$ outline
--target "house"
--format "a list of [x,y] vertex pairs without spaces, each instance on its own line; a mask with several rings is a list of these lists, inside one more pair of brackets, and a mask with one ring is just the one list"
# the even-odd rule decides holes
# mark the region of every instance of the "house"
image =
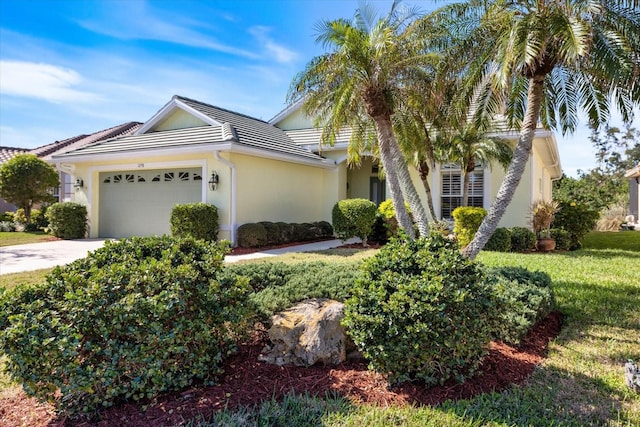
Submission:
[[[132,133],[142,125],[138,122],[129,122],[90,134],[83,134],[41,146],[28,152],[34,154],[43,160],[52,163],[52,156],[64,153],[70,151],[107,139]],[[68,201],[74,201],[75,190],[71,178],[69,174],[59,170],[60,187],[54,190],[53,195],[59,202]]]
[[629,213],[633,216],[636,223],[640,225],[640,163],[633,168],[625,172],[625,177],[629,178],[630,198]]
[[[348,131],[333,147],[319,147],[320,131],[313,128],[298,105],[291,106],[268,122],[181,96],[174,96],[168,103],[130,135],[105,140],[50,157],[56,166],[82,185],[76,191],[75,200],[88,206],[90,237],[118,237],[169,233],[169,213],[176,203],[207,202],[219,207],[220,239],[228,239],[235,243],[237,227],[245,223],[263,221],[306,222],[331,219],[331,209],[339,199],[361,197],[380,202],[386,198],[385,182],[378,177],[378,165],[370,156],[357,168],[347,168]],[[555,139],[552,133],[540,130],[536,135],[533,154],[514,200],[502,222],[503,226],[528,225],[530,203],[535,199],[551,197],[551,181],[562,176]],[[436,209],[445,217],[460,198],[460,173],[453,165],[442,165],[435,170],[430,178],[437,196]],[[483,168],[474,172],[471,197],[474,203],[488,208],[503,178],[503,170]],[[419,178],[414,174],[417,188],[421,188]]]
[[[348,130],[339,136],[332,147],[320,146],[321,130],[313,128],[312,120],[303,114],[300,102],[282,111],[269,122],[282,129],[302,148],[315,152],[335,161],[338,169],[340,193],[338,199],[349,198],[362,198],[369,199],[378,203],[387,197],[384,183],[379,179],[377,162],[371,156],[362,160],[360,168],[351,169],[347,167],[347,148],[351,134]],[[500,223],[501,227],[530,226],[530,208],[535,200],[542,199],[547,200],[552,198],[552,181],[562,177],[562,172],[556,140],[553,132],[538,128],[535,134],[531,158],[512,201]],[[461,204],[462,195],[461,174],[460,166],[453,164],[438,165],[430,172],[429,181],[433,196],[434,209],[439,218],[451,220],[451,212]],[[469,205],[489,209],[503,180],[505,173],[501,167],[478,164],[470,179]],[[411,169],[413,181],[426,207],[426,193],[416,171]],[[518,138],[518,132],[505,132],[495,135],[513,142],[514,147]]]
[[[0,166],[5,163],[13,157],[18,154],[28,151],[23,148],[10,147],[6,147],[0,146]],[[0,213],[9,212],[13,212],[16,210],[16,206],[7,202],[3,199],[0,198]]]

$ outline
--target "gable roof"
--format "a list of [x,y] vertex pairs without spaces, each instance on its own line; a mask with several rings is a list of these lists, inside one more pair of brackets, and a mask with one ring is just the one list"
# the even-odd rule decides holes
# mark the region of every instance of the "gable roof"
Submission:
[[34,154],[41,158],[47,160],[52,158],[52,156],[67,152],[107,139],[119,136],[128,135],[136,131],[142,124],[138,122],[128,122],[90,134],[84,134],[51,143],[37,148],[30,151],[30,153]]
[[8,147],[0,146],[0,164],[2,164],[6,162],[16,155],[19,154],[27,152],[29,150],[22,148],[12,147]]
[[[108,139],[62,154],[54,155],[54,159],[86,158],[97,156],[129,156],[135,153],[144,154],[157,149],[165,153],[188,149],[191,153],[195,150],[210,151],[220,150],[245,153],[262,157],[276,158],[289,161],[315,164],[321,166],[334,165],[323,158],[303,148],[297,146],[285,132],[266,122],[252,117],[181,96],[176,95],[149,120],[138,128],[133,135]],[[202,126],[170,130],[155,131],[154,126],[170,116],[178,108],[202,120],[206,125]]]

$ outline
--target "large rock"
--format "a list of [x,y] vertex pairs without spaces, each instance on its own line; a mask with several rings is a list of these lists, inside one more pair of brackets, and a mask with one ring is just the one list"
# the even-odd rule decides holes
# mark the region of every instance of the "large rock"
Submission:
[[325,364],[336,365],[346,360],[348,348],[352,345],[345,332],[344,328],[340,323],[344,315],[344,304],[336,301],[325,299],[312,299],[304,301],[289,309],[273,316],[272,325],[268,332],[272,345],[266,348],[260,356],[260,360],[277,365],[285,365],[310,366],[319,362]]

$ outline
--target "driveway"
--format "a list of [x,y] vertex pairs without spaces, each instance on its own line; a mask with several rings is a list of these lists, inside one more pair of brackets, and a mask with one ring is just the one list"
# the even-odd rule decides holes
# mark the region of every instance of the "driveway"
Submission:
[[79,240],[59,240],[53,241],[10,246],[0,247],[0,275],[24,271],[28,271],[54,267],[54,266],[67,264],[77,259],[85,257],[89,251],[96,250],[104,245],[105,239],[81,239]]
[[[62,240],[4,247],[0,247],[0,275],[18,272],[35,270],[67,264],[77,259],[85,257],[88,252],[98,249],[104,245],[105,239],[83,239],[79,240]],[[325,241],[316,242],[242,255],[227,255],[224,261],[231,262],[242,260],[269,257],[291,252],[308,252],[328,249],[337,247],[347,243],[359,242],[359,239],[351,239],[346,242],[337,239]]]

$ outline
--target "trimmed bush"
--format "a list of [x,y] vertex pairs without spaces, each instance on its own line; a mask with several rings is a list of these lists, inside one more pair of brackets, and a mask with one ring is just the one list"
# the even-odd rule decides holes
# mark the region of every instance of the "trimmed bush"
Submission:
[[[238,336],[248,331],[247,319],[252,315],[247,299],[249,289],[246,280],[226,278],[222,281],[215,278],[223,265],[225,246],[198,240],[165,236],[144,238],[137,237],[112,242],[63,268],[57,267],[47,277],[47,283],[33,288],[21,288],[0,297],[0,351],[7,356],[7,364],[14,380],[20,381],[28,395],[59,404],[59,408],[69,413],[80,412],[88,413],[126,399],[136,400],[152,398],[163,391],[180,389],[199,380],[211,385],[220,372],[223,359],[234,351]],[[56,396],[59,389],[63,398]]]
[[225,277],[241,276],[247,278],[253,290],[250,299],[260,316],[259,320],[268,325],[273,315],[309,298],[328,298],[343,301],[350,296],[353,283],[361,274],[358,268],[360,263],[346,263],[340,268],[336,268],[336,264],[321,262],[307,262],[291,264],[262,262],[260,263],[234,264],[226,266],[224,273]]
[[267,231],[263,225],[259,223],[248,223],[240,226],[237,231],[237,243],[239,247],[258,247],[267,245],[268,242]]
[[497,228],[486,244],[484,250],[490,251],[507,252],[511,251],[511,232],[509,229],[500,227],[501,228]]
[[586,234],[594,228],[598,220],[599,216],[598,212],[587,207],[586,205],[572,202],[560,201],[560,211],[555,215],[554,228],[561,228],[569,232],[571,242],[570,247],[571,251],[582,247],[582,240]]
[[257,222],[264,227],[266,234],[266,241],[270,244],[276,245],[281,244],[286,242],[284,234],[281,229],[282,228],[281,224],[287,224],[283,223],[275,223],[267,221]]
[[550,278],[546,273],[537,271],[533,272],[521,267],[499,267],[487,270],[488,281],[494,286],[494,292],[500,301],[497,305],[503,308],[500,312],[500,318],[495,333],[495,338],[510,344],[518,345],[527,332],[539,321],[547,317],[555,307],[555,301]]
[[217,238],[219,227],[218,210],[216,206],[200,202],[201,203],[181,204],[176,204],[172,210],[170,220],[171,234],[177,237],[190,237],[214,242]]
[[452,215],[454,219],[454,231],[460,247],[464,248],[472,241],[475,234],[479,228],[487,212],[484,208],[477,207],[463,206],[453,210]]
[[496,302],[492,287],[483,279],[483,273],[477,264],[462,255],[457,244],[440,235],[414,241],[393,241],[382,248],[378,254],[364,263],[362,278],[356,281],[351,298],[346,301],[344,323],[355,343],[369,361],[371,369],[388,375],[390,381],[422,380],[428,385],[441,384],[450,379],[462,381],[474,374],[490,342],[497,318]]
[[524,227],[514,227],[510,229],[511,233],[511,251],[516,252],[524,252],[531,251],[535,247],[536,239],[535,233],[529,229]]
[[366,244],[368,236],[371,234],[375,220],[376,214],[376,205],[372,201],[364,199],[346,199],[338,202],[334,205],[332,212],[332,217],[334,232],[340,239],[345,240],[354,237],[359,237]]
[[[388,241],[391,237],[398,237],[399,225],[396,217],[395,210],[392,199],[387,199],[379,204],[377,213],[382,216],[383,221],[386,228],[386,237],[384,242]],[[409,204],[405,202],[405,207],[408,213],[411,217],[412,213]]]
[[0,222],[14,222],[14,213],[12,212],[7,212],[9,211],[1,213],[0,216]]
[[49,232],[55,236],[64,239],[79,239],[85,237],[87,230],[87,211],[86,206],[72,202],[65,202],[61,203],[56,203],[47,208],[46,217],[49,222]]
[[552,228],[550,231],[551,238],[555,239],[556,245],[556,250],[569,250],[571,247],[571,237],[568,231],[562,229],[556,228]]

